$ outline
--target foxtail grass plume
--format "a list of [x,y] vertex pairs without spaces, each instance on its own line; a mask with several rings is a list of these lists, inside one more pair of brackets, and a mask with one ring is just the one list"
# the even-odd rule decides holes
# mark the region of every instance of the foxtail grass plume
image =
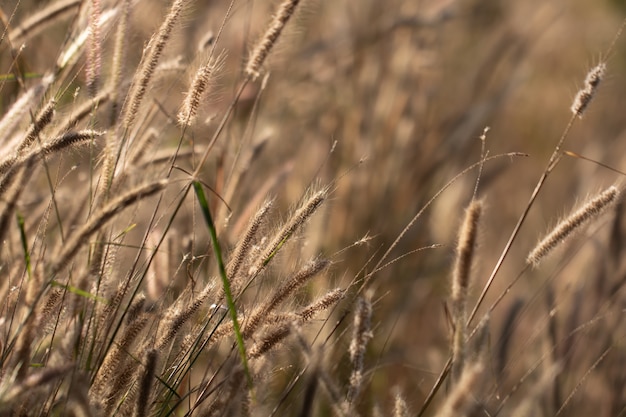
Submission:
[[221,54],[216,57],[211,59],[197,70],[188,92],[187,93],[181,109],[177,116],[178,123],[182,126],[189,126],[195,120],[201,101],[211,89],[215,82],[216,75],[222,67],[224,63],[225,54]]
[[371,304],[372,293],[368,291],[365,296],[358,299],[354,318],[352,338],[349,349],[350,357],[352,364],[352,371],[346,399],[346,411],[349,413],[361,391],[363,380],[363,374],[366,348],[370,340],[373,336],[371,329],[372,303]]
[[124,123],[127,128],[131,128],[135,120],[141,104],[165,47],[171,36],[171,34],[187,2],[186,0],[175,0],[172,5],[168,14],[159,29],[150,41],[145,55],[141,62],[133,81],[133,83],[124,107]]
[[619,192],[618,187],[612,186],[607,189],[595,197],[589,200],[577,210],[564,219],[546,236],[541,240],[529,254],[527,258],[527,263],[538,266],[542,259],[546,257],[553,249],[586,223],[592,219],[598,216],[614,203],[617,199]]
[[585,79],[584,87],[578,91],[571,107],[571,110],[574,115],[581,117],[593,98],[606,70],[606,63],[600,63],[589,71]]
[[98,91],[102,62],[102,52],[99,21],[101,15],[100,0],[93,0],[90,2],[89,25],[89,46],[87,50],[86,71],[86,79],[87,89],[91,97],[95,97]]
[[481,201],[475,200],[470,203],[466,211],[465,219],[460,230],[457,247],[457,254],[454,266],[452,280],[452,294],[451,298],[452,308],[452,317],[454,324],[452,376],[456,380],[459,378],[464,364],[466,347],[465,349],[467,320],[467,299],[472,260],[476,244],[479,218],[481,214],[483,205]]
[[263,36],[251,54],[246,66],[245,72],[250,79],[254,80],[260,76],[260,69],[279,37],[286,24],[295,11],[300,0],[285,0],[279,7],[279,9]]
[[265,267],[281,248],[296,231],[306,223],[328,196],[330,190],[325,187],[311,195],[306,202],[303,203],[301,207],[297,209],[270,241],[258,259],[255,265],[253,265],[249,271],[249,275],[253,276],[257,274]]

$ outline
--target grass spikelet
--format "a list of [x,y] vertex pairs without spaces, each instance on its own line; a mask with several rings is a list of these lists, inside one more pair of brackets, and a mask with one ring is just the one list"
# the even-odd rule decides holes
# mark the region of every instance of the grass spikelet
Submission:
[[164,189],[167,184],[166,180],[161,180],[147,184],[142,185],[124,194],[113,200],[90,218],[89,221],[73,233],[64,244],[55,257],[56,261],[51,267],[51,272],[53,276],[60,271],[73,257],[87,240],[117,214],[125,208],[144,198],[148,197]]
[[352,338],[349,349],[350,358],[352,365],[352,370],[346,398],[346,409],[347,413],[353,406],[360,393],[363,381],[363,374],[366,350],[368,342],[373,336],[371,329],[372,304],[371,303],[372,294],[369,290],[364,296],[358,299],[354,318]]
[[87,50],[86,70],[86,83],[88,92],[91,97],[95,97],[98,91],[101,67],[102,53],[101,47],[100,28],[99,23],[101,14],[100,9],[100,0],[91,0],[89,5],[90,9],[89,18],[89,46]]
[[299,271],[290,278],[285,284],[275,291],[269,300],[254,311],[248,320],[244,329],[243,334],[244,338],[249,337],[259,325],[273,310],[296,290],[306,283],[310,279],[325,269],[330,265],[330,261],[322,259],[317,259],[308,263]]
[[248,354],[248,358],[251,360],[256,359],[260,357],[273,348],[290,334],[293,326],[289,323],[282,323],[269,329],[265,334],[261,336],[257,342],[251,347]]
[[116,30],[111,70],[111,74],[109,84],[111,91],[112,106],[111,107],[111,124],[115,123],[119,114],[119,95],[120,91],[119,84],[124,72],[124,65],[127,54],[128,23],[130,15],[130,0],[122,0],[120,7],[121,7],[120,16]]
[[393,390],[395,391],[394,396],[394,402],[393,417],[408,417],[412,415],[399,387],[397,387]]
[[[75,65],[77,60],[82,56],[83,49],[85,44],[89,38],[91,30],[88,26],[78,34],[72,37],[72,42],[67,45],[62,53],[59,54],[56,63],[57,69],[56,67],[57,72],[60,72]],[[111,23],[111,21],[118,11],[117,7],[107,10],[103,13],[100,16],[97,23],[100,28],[104,31],[106,31]]]
[[478,200],[474,200],[470,204],[466,211],[465,218],[460,230],[457,247],[457,253],[452,276],[452,294],[451,298],[452,308],[452,317],[454,325],[453,348],[453,363],[452,374],[454,379],[458,379],[461,373],[465,357],[465,345],[467,334],[466,324],[467,320],[467,300],[472,261],[476,244],[479,219],[482,211],[482,202]]
[[614,186],[612,186],[588,201],[577,210],[564,219],[546,236],[541,240],[529,254],[527,258],[527,263],[537,267],[543,258],[545,258],[553,249],[586,223],[592,219],[598,216],[615,202],[619,194],[619,190]]
[[571,107],[572,113],[580,118],[581,118],[584,112],[593,98],[600,83],[606,71],[606,65],[603,61],[589,71],[585,79],[584,87],[578,91]]
[[260,76],[260,69],[268,55],[278,39],[287,22],[293,14],[300,0],[285,0],[280,4],[278,11],[271,22],[264,35],[254,49],[246,65],[245,72],[250,79],[254,80]]
[[200,67],[195,74],[194,78],[187,93],[180,111],[177,116],[178,123],[182,126],[190,126],[195,120],[197,112],[203,98],[207,95],[214,84],[217,74],[223,66],[225,57],[224,52],[215,58],[211,58],[208,62]]
[[137,115],[142,100],[146,92],[164,49],[181,14],[187,1],[185,0],[175,0],[172,5],[164,21],[150,42],[139,66],[136,74],[129,95],[125,104],[124,115],[124,124],[127,129],[131,128]]
[[133,322],[142,316],[146,303],[146,298],[144,294],[140,294],[135,297],[130,305],[127,310],[125,319],[127,326]]
[[[141,331],[143,330],[148,322],[148,315],[143,315],[135,320],[123,330],[122,335],[107,354],[99,368],[91,388],[91,394],[99,398],[106,389],[109,381],[118,373],[120,364],[122,363],[125,356]],[[106,403],[107,399],[100,398]]]
[[158,356],[158,350],[152,349],[147,352],[143,375],[142,375],[139,388],[139,394],[137,398],[134,415],[136,417],[143,417],[148,415],[148,410],[151,403],[151,392],[155,377],[155,374]]
[[25,165],[33,164],[37,160],[42,157],[65,149],[76,144],[91,140],[104,134],[104,132],[100,132],[87,129],[79,132],[69,132],[45,143],[41,146],[33,149],[21,157],[12,156],[0,162],[0,175],[5,175],[0,181],[0,190],[4,190],[11,184],[17,169]]
[[273,238],[267,246],[264,252],[260,255],[259,259],[249,272],[250,275],[254,275],[260,272],[271,260],[285,243],[313,214],[328,196],[328,188],[323,188],[312,195],[289,219]]
[[92,140],[95,138],[103,136],[106,133],[102,131],[97,131],[89,129],[72,132],[68,132],[60,136],[53,139],[42,147],[42,151],[47,154],[55,152],[76,144]]
[[24,140],[19,145],[17,150],[18,154],[22,152],[29,147],[39,136],[44,127],[48,125],[52,120],[52,119],[57,102],[53,99],[48,102],[44,108],[40,111],[35,120],[28,130]]
[[307,321],[314,317],[319,311],[325,310],[336,304],[338,302],[343,298],[345,294],[345,289],[338,288],[330,291],[319,299],[297,313],[299,319],[303,322]]
[[273,202],[272,200],[268,200],[263,205],[255,214],[254,217],[250,220],[245,233],[239,240],[229,260],[227,271],[227,275],[232,280],[235,278],[243,262],[245,257],[248,253],[258,230],[272,206]]
[[156,340],[155,348],[159,350],[167,346],[168,343],[171,342],[178,333],[182,327],[194,314],[212,293],[214,289],[212,284],[205,287],[201,293],[197,295],[191,303],[189,303],[182,308],[175,308],[167,313],[164,324]]

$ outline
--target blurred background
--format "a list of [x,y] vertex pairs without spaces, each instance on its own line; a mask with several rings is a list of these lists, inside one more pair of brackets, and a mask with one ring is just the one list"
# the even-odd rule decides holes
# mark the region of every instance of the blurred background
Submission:
[[[375,274],[374,336],[368,359],[371,397],[383,402],[389,386],[400,385],[414,410],[418,410],[448,358],[450,331],[445,307],[450,287],[450,273],[460,221],[475,191],[486,203],[474,265],[471,306],[487,279],[571,115],[570,106],[589,69],[604,60],[609,70],[583,119],[576,120],[563,148],[626,172],[626,106],[626,37],[620,38],[607,56],[607,51],[626,15],[626,3],[616,0],[432,0],[304,1],[265,66],[266,80],[248,85],[226,130],[218,142],[203,179],[225,197],[232,211],[222,234],[232,245],[250,213],[268,194],[277,197],[283,216],[315,185],[333,184],[331,200],[304,233],[302,250],[310,255],[320,251],[336,262],[329,280],[343,286],[368,273],[418,211],[451,179],[481,158],[481,133],[489,126],[484,144],[489,156],[518,151],[528,157],[500,157],[486,163],[479,179],[477,169],[469,171],[443,192],[413,225],[386,260],[406,256]],[[613,258],[618,265],[622,253],[616,241],[621,223],[608,219],[578,240],[571,252],[539,269],[527,272],[492,315],[491,341],[494,357],[489,373],[499,374],[498,359],[510,365],[506,374],[491,386],[493,402],[508,391],[543,353],[550,310],[571,329],[602,317],[600,301],[582,309],[581,305],[594,287],[598,275],[607,276],[604,285],[619,299],[620,272],[610,275],[601,266],[609,231],[613,230]],[[177,65],[171,75],[159,80],[155,91],[168,98],[159,104],[175,116],[190,80],[212,42],[227,53],[226,62],[200,122],[186,133],[198,147],[207,142],[241,82],[245,59],[279,3],[275,1],[237,1],[220,39],[215,39],[227,9],[228,1],[194,1],[164,54]],[[624,177],[588,160],[562,158],[543,188],[486,299],[486,308],[523,268],[526,255],[541,235],[575,204]],[[52,67],[68,35],[64,30],[76,17],[76,12],[30,40],[20,57],[21,70],[38,75]],[[128,62],[139,62],[143,46],[158,26],[169,3],[162,1],[138,1],[132,17]],[[616,375],[594,378],[596,388],[583,389],[575,412],[584,415],[592,408],[596,415],[610,415],[626,401],[618,389],[612,397],[602,388],[626,379],[626,366]],[[569,343],[588,350],[566,376],[569,392],[604,350],[592,344],[593,331]],[[157,127],[165,143],[175,144],[181,129],[166,119]],[[21,22],[48,2],[23,0],[13,21]],[[510,315],[515,316],[508,356],[498,352]],[[0,98],[4,107],[15,99],[20,87],[7,81]],[[245,174],[236,186],[228,182],[232,173],[245,166]],[[619,325],[619,319],[595,329],[603,334]],[[14,2],[0,1],[4,14],[13,12]],[[1,65],[5,72],[10,60],[4,52]],[[347,341],[337,342],[337,350],[345,353]],[[444,246],[408,254],[435,243]],[[78,71],[73,85],[81,85],[83,73]],[[351,246],[366,236],[366,244]],[[623,364],[617,356],[611,364]]]

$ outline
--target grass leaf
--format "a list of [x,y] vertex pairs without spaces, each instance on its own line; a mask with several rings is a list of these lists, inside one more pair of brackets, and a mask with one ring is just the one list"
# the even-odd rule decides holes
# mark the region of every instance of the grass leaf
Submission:
[[244,343],[237,317],[237,313],[231,291],[223,260],[221,249],[206,197],[203,190],[202,186],[199,181],[194,181],[193,184],[195,192],[210,233],[212,244],[218,265],[220,276],[221,277],[227,302],[227,306],[231,317],[238,347],[248,382],[249,387],[252,387],[252,379],[249,371]]

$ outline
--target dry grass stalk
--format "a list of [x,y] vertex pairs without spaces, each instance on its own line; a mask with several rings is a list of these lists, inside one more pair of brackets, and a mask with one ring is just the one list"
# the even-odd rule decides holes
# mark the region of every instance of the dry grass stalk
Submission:
[[296,8],[300,0],[286,0],[281,3],[277,12],[262,38],[254,49],[248,60],[245,71],[249,78],[256,79],[260,74],[260,69],[268,55],[278,39],[287,22],[294,13]]
[[471,266],[474,255],[478,230],[478,224],[482,210],[482,202],[478,200],[473,200],[467,208],[464,221],[460,230],[457,248],[457,255],[455,261],[452,278],[452,294],[451,298],[452,308],[452,317],[454,325],[452,377],[456,380],[460,377],[464,364],[466,347],[465,346],[467,335],[467,300],[470,280]]
[[546,236],[541,240],[529,254],[527,258],[527,263],[536,267],[551,251],[573,233],[579,229],[586,223],[592,219],[597,217],[615,202],[619,195],[618,187],[612,186],[607,189],[595,197],[589,200],[577,210],[564,219]]
[[606,70],[606,64],[602,62],[590,70],[587,75],[585,80],[584,87],[578,91],[571,107],[571,110],[574,115],[581,117],[593,98],[602,79]]
[[135,75],[133,83],[125,104],[123,112],[123,118],[126,129],[130,129],[133,125],[141,104],[164,49],[181,14],[187,1],[183,0],[175,0],[172,5],[164,21],[152,39],[147,47],[141,62]]
[[149,184],[142,185],[124,194],[113,200],[92,216],[89,221],[69,236],[67,240],[55,257],[56,261],[51,266],[51,274],[54,275],[67,265],[83,244],[117,214],[127,207],[142,199],[150,196],[164,189],[168,182],[164,180],[160,180]]
[[367,344],[373,336],[371,329],[371,324],[372,306],[371,299],[373,294],[369,290],[363,297],[358,298],[354,318],[352,339],[350,344],[349,351],[352,367],[352,371],[346,397],[346,407],[345,405],[346,414],[351,414],[350,411],[354,405],[356,400],[360,394],[363,382],[363,374]]
[[225,61],[225,53],[222,53],[216,57],[210,59],[207,63],[201,66],[196,72],[193,80],[187,93],[181,109],[178,113],[177,117],[178,123],[182,126],[190,126],[195,120],[199,106],[204,97],[208,94],[215,84],[217,74],[223,66]]

